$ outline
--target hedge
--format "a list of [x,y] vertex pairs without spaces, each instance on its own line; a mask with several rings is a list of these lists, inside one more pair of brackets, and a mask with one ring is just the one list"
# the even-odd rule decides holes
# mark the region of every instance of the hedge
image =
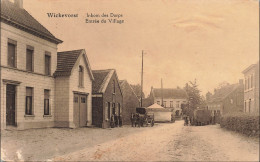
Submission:
[[220,126],[229,130],[235,131],[246,135],[249,136],[259,136],[259,114],[238,113],[237,113],[232,113],[234,114],[227,114],[222,116],[220,122]]

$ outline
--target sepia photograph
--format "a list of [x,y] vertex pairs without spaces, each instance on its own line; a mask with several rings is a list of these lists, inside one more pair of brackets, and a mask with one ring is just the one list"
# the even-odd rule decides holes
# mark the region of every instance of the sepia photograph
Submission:
[[12,161],[206,161],[259,161],[259,42],[259,0],[94,0],[1,0],[0,37],[0,92],[1,162]]

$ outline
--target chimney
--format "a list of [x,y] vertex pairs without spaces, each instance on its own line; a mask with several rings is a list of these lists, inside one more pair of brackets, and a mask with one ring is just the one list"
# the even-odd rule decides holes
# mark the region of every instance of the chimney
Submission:
[[22,8],[23,8],[23,0],[14,0],[14,3],[17,7]]
[[243,84],[243,79],[239,79],[239,84]]

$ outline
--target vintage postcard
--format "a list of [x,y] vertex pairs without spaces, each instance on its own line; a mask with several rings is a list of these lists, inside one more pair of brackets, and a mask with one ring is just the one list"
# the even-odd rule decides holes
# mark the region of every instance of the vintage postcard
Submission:
[[259,161],[259,0],[94,0],[1,0],[1,39],[0,72],[1,136],[1,161]]

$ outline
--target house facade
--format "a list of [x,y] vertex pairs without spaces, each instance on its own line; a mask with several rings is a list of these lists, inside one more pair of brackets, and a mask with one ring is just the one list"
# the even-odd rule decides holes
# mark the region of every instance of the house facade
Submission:
[[109,69],[105,70],[93,70],[92,72],[95,79],[92,85],[92,124],[95,126],[105,128],[109,128],[110,126],[110,122],[112,114],[114,115],[118,115],[122,116],[123,108],[123,95],[120,86],[116,70],[112,69]]
[[94,79],[92,72],[86,53],[84,49],[68,51],[58,52],[57,57],[57,69],[54,74],[55,78],[55,127],[65,127],[76,128],[80,127],[89,126],[92,124],[92,82]]
[[54,126],[55,88],[55,80],[52,74],[55,72],[57,64],[57,45],[63,42],[54,36],[25,10],[23,9],[22,0],[15,0],[14,3],[7,0],[1,0],[1,67],[0,72],[1,78],[0,82],[1,86],[1,128],[4,129],[8,126],[14,126],[20,129],[33,128],[50,127]]
[[131,119],[130,121],[131,115],[131,114],[136,112],[136,107],[138,107],[140,106],[140,102],[137,95],[135,93],[133,89],[129,83],[125,80],[120,80],[120,87],[122,91],[123,97],[123,108],[124,108],[122,112],[123,123],[126,124],[131,124]]
[[259,61],[255,64],[253,64],[247,68],[242,72],[244,75],[244,112],[251,113],[259,113]]
[[182,105],[187,103],[187,95],[185,91],[185,90],[179,88],[173,89],[175,88],[153,88],[152,86],[151,90],[149,98],[150,98],[149,101],[153,103],[152,104],[156,103],[159,105],[160,105],[165,108],[170,108],[174,109],[175,115],[178,116],[180,115],[182,111],[181,106]]
[[212,114],[217,113],[221,114],[221,115],[232,112],[242,112],[243,110],[243,102],[244,98],[243,87],[243,80],[240,80],[239,83],[235,84],[227,85],[215,90],[214,94],[208,99],[207,106],[208,110],[211,110]]

